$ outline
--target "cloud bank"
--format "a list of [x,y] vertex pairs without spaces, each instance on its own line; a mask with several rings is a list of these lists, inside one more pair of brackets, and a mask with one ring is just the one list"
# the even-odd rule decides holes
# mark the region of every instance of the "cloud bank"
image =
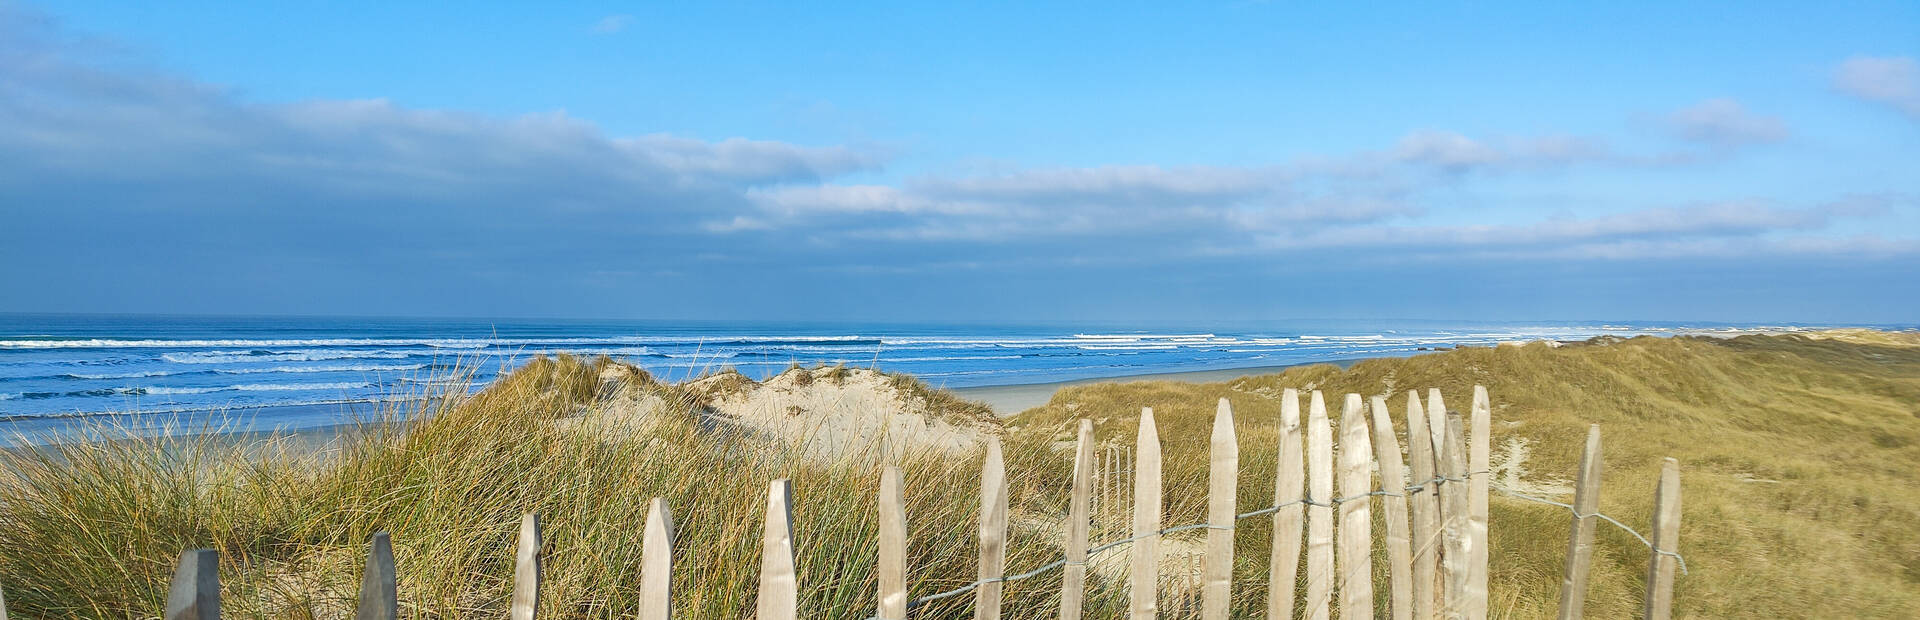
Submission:
[[[1266,303],[1278,271],[1318,270],[1385,288],[1434,269],[1474,270],[1483,277],[1529,280],[1533,261],[1555,261],[1581,270],[1664,261],[1737,260],[1757,264],[1818,260],[1911,262],[1920,251],[1911,234],[1875,230],[1865,224],[1914,212],[1912,197],[1833,191],[1826,202],[1735,195],[1723,201],[1616,205],[1574,212],[1553,203],[1489,218],[1460,203],[1482,185],[1548,179],[1585,170],[1633,171],[1676,168],[1788,139],[1787,123],[1730,99],[1709,99],[1663,116],[1671,142],[1635,150],[1590,135],[1474,136],[1442,129],[1416,129],[1374,148],[1258,165],[1121,165],[1018,167],[989,174],[889,172],[897,152],[869,145],[806,145],[741,137],[702,138],[664,133],[621,137],[561,112],[508,117],[414,108],[381,99],[254,103],[222,87],[126,62],[110,47],[67,35],[42,18],[1,10],[0,107],[0,237],[0,283],[17,292],[0,310],[239,311],[678,316],[963,315],[1023,299],[1051,315],[1083,313],[1140,286],[1196,287],[1251,314]],[[1920,116],[1912,59],[1859,57],[1840,65],[1834,84],[1844,92]],[[611,15],[592,30],[617,33],[632,20]],[[1048,295],[1086,298],[1035,303]]]
[[1912,119],[1920,120],[1920,63],[1911,57],[1887,57],[1857,56],[1840,63],[1833,76],[1835,87],[1845,93],[1861,99],[1886,105]]

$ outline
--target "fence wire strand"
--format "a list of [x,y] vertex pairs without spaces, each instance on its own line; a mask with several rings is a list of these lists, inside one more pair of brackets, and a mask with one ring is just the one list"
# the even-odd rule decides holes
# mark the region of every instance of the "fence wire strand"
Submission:
[[[1436,476],[1419,483],[1406,486],[1403,491],[1379,490],[1316,502],[1311,496],[1236,515],[1234,521],[1273,514],[1287,507],[1303,505],[1333,508],[1344,502],[1369,499],[1376,496],[1411,497],[1434,485],[1468,481],[1471,477],[1491,475],[1490,470],[1478,470],[1459,477]],[[1683,575],[1688,574],[1686,562],[1679,552],[1657,549],[1650,540],[1632,528],[1610,516],[1598,512],[1582,514],[1572,505],[1523,493],[1490,481],[1489,488],[1515,499],[1565,508],[1578,518],[1597,517],[1627,532],[1648,548],[1653,553],[1673,557]],[[1087,562],[1071,562],[1063,558],[1023,573],[975,581],[958,588],[909,600],[907,607],[911,611],[932,602],[968,593],[986,584],[1013,582],[1035,577],[1068,565],[1085,565]],[[1219,527],[1206,522],[1165,528],[1096,546],[1087,550],[1086,555],[1090,558],[1106,551],[1151,537],[1200,529],[1214,529],[1233,530],[1233,526]],[[864,620],[886,620],[874,615]]]

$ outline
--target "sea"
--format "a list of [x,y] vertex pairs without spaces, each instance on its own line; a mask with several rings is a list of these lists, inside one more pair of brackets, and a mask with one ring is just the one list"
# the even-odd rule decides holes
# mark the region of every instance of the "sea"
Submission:
[[953,388],[1038,383],[1159,373],[1296,365],[1533,340],[1574,341],[1605,334],[1619,335],[1791,331],[1809,326],[1634,323],[1492,323],[1359,320],[1324,320],[1237,324],[995,324],[468,319],[0,314],[0,434],[16,436],[101,421],[130,426],[256,430],[322,427],[371,418],[391,403],[421,398],[439,383],[465,376],[453,389],[471,390],[543,354],[608,355],[643,367],[660,379],[679,381],[730,368],[759,379],[794,365],[835,364],[912,374],[936,386]]

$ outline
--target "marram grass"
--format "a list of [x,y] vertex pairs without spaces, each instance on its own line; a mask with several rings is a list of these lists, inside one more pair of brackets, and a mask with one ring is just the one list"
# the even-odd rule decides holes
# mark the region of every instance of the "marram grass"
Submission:
[[[349,617],[371,533],[392,531],[403,614],[422,618],[502,617],[509,597],[513,541],[521,513],[539,512],[546,539],[542,618],[631,618],[636,602],[646,501],[665,496],[677,525],[674,590],[679,618],[750,618],[767,481],[793,477],[803,613],[814,618],[864,618],[874,610],[877,471],[872,455],[850,455],[837,462],[808,461],[765,443],[720,436],[671,419],[622,435],[589,434],[548,424],[598,397],[601,360],[539,359],[473,396],[452,395],[387,417],[417,422],[366,425],[326,455],[204,434],[18,449],[0,455],[0,586],[15,617],[155,617],[181,550],[209,546],[221,551],[224,609],[231,618]],[[1279,390],[1284,387],[1324,390],[1336,419],[1342,393],[1387,394],[1400,424],[1406,389],[1440,387],[1452,408],[1464,411],[1476,382],[1492,390],[1496,465],[1510,440],[1525,440],[1529,477],[1571,479],[1586,423],[1601,423],[1607,449],[1601,510],[1644,530],[1660,457],[1680,458],[1685,497],[1681,545],[1692,573],[1678,579],[1678,617],[1914,617],[1920,607],[1920,349],[1904,344],[1750,336],[1730,340],[1645,338],[1571,346],[1480,348],[1356,364],[1347,371],[1325,365],[1217,384],[1129,383],[1067,388],[1048,405],[1012,419],[1005,446],[1013,501],[1010,574],[1056,560],[1070,467],[1062,445],[1079,417],[1094,419],[1100,439],[1130,444],[1140,406],[1154,406],[1165,445],[1167,525],[1200,522],[1205,510],[1207,428],[1215,399],[1226,396],[1235,406],[1241,446],[1240,510],[1271,503]],[[966,584],[975,570],[978,459],[921,454],[903,458],[908,502],[910,592],[916,597]],[[1563,509],[1506,500],[1496,493],[1492,505],[1492,613],[1496,618],[1552,615],[1569,517]],[[1629,536],[1602,524],[1587,607],[1590,618],[1636,615],[1647,551]],[[1269,520],[1248,519],[1237,532],[1235,616],[1263,614]],[[1058,574],[1007,585],[1007,618],[1048,617],[1057,601]],[[1087,618],[1121,617],[1125,599],[1117,584],[1091,574]],[[970,596],[932,604],[920,618],[967,618]],[[679,406],[699,399],[672,386],[648,384]],[[1376,563],[1377,600],[1385,600],[1386,566]]]

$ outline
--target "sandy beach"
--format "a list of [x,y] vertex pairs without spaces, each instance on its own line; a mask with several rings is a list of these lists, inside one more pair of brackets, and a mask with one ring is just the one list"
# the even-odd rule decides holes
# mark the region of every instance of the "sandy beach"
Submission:
[[[1071,381],[954,388],[950,390],[964,398],[986,403],[1001,417],[1010,416],[1047,403],[1059,389],[1071,386],[1104,383],[1124,383],[1148,381],[1167,381],[1191,383],[1210,383],[1227,381],[1243,377],[1277,373],[1301,365],[1262,366],[1228,369],[1143,374],[1082,379]],[[1329,363],[1345,368],[1368,357],[1314,363]]]

